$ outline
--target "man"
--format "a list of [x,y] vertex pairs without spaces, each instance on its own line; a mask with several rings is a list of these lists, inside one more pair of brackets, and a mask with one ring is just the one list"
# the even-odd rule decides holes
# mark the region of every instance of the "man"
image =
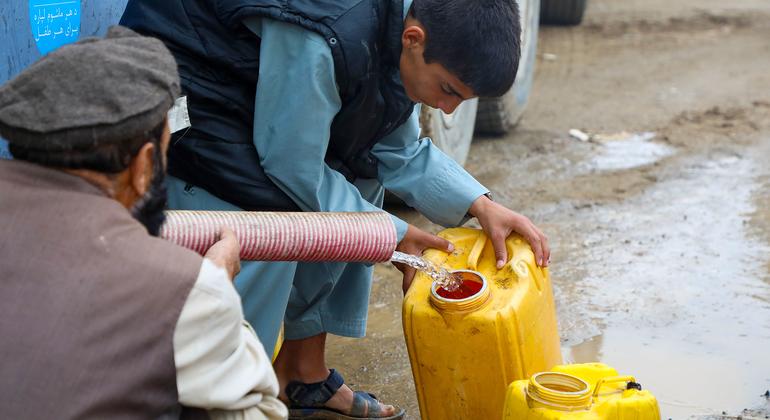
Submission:
[[50,53],[0,89],[0,134],[7,139],[16,161],[0,161],[0,314],[0,419],[107,419],[192,418],[207,414],[212,418],[284,418],[288,411],[276,397],[278,383],[265,351],[243,317],[239,298],[229,279],[239,271],[239,244],[228,229],[203,257],[155,237],[163,221],[165,155],[170,137],[166,114],[180,91],[175,61],[161,42],[115,26],[104,39],[90,38]]
[[[321,0],[217,0],[171,1],[130,0],[121,23],[164,40],[179,62],[183,94],[187,96],[192,128],[174,139],[170,154],[170,205],[177,208],[233,210],[380,211],[385,187],[435,222],[447,226],[463,224],[469,215],[477,217],[495,245],[499,266],[507,261],[504,239],[515,230],[530,241],[539,264],[547,265],[549,250],[545,236],[526,218],[489,200],[486,189],[427,140],[419,137],[417,101],[451,113],[462,101],[478,96],[500,96],[512,86],[518,65],[520,27],[517,7],[512,0]],[[266,346],[275,341],[283,317],[286,339],[274,365],[281,387],[281,397],[291,405],[291,417],[347,415],[358,418],[400,418],[404,412],[345,386],[340,375],[326,366],[324,354],[326,333],[355,337],[364,336],[372,269],[362,264],[338,264],[246,263],[235,283],[244,301],[244,311]],[[395,218],[401,251],[419,255],[427,246],[451,251],[452,244]],[[415,273],[404,268],[404,291]],[[293,287],[287,287],[286,278],[293,278]]]

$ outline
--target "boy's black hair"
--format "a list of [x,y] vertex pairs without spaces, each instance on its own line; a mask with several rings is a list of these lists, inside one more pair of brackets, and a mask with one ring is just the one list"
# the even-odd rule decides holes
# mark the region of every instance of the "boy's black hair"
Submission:
[[424,57],[426,63],[438,62],[472,89],[477,96],[499,97],[509,90],[515,79],[519,63],[521,42],[520,41],[521,29],[518,6],[514,0],[414,0],[409,13],[424,26],[426,33],[426,42]]
[[166,120],[137,137],[112,144],[94,146],[86,149],[75,149],[64,151],[56,151],[42,150],[25,147],[10,142],[9,147],[12,156],[16,159],[30,162],[45,166],[66,169],[86,169],[108,174],[116,174],[125,170],[144,144],[152,142],[160,150],[160,142],[165,126]]

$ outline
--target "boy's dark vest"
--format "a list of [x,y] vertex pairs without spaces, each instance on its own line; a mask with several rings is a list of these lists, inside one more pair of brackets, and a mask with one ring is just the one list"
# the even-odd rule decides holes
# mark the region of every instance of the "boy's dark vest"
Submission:
[[[403,0],[130,0],[120,23],[137,31],[163,40],[177,59],[183,92],[187,97],[192,126],[186,133],[179,133],[173,138],[169,156],[169,170],[171,174],[203,188],[225,200],[247,210],[297,210],[296,204],[267,177],[260,165],[260,160],[253,142],[254,101],[258,76],[260,41],[242,22],[249,17],[266,17],[298,25],[324,36],[332,53],[342,107],[332,122],[326,162],[351,180],[358,178],[377,178],[377,162],[370,152],[375,143],[407,120],[414,106],[404,91],[398,70],[403,24]],[[292,157],[286,156],[286,164],[291,165]]]

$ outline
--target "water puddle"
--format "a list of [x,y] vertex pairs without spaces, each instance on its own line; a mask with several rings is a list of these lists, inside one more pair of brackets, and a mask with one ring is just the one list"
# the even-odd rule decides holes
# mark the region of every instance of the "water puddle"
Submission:
[[[758,186],[753,179],[763,163],[726,153],[693,161],[677,177],[659,183],[640,196],[617,205],[596,206],[586,217],[594,226],[583,245],[583,251],[554,271],[565,362],[586,362],[599,360],[618,368],[622,374],[631,374],[658,397],[663,418],[682,419],[691,415],[735,412],[762,404],[761,394],[770,387],[770,291],[765,264],[770,248],[748,233],[749,214],[753,211],[752,194]],[[613,150],[619,161],[605,157],[604,166],[618,168],[622,147]],[[625,161],[642,162],[641,153]],[[657,149],[651,147],[645,155],[652,156]],[[649,141],[639,138],[638,145]]]
[[623,133],[611,135],[592,135],[592,141],[600,145],[597,155],[591,159],[589,164],[591,168],[598,170],[618,170],[634,168],[650,164],[655,162],[674,153],[674,149],[669,146],[651,141],[655,138],[655,133],[650,132],[636,133]]
[[[589,217],[600,227],[588,235],[580,256],[555,273],[564,356],[566,362],[584,362],[600,360],[617,368],[624,374],[632,374],[658,397],[663,417],[678,419],[700,414],[718,414],[725,410],[735,412],[761,404],[760,396],[770,385],[770,291],[764,266],[769,247],[748,234],[747,222],[752,211],[752,192],[758,187],[752,179],[760,163],[730,153],[708,160],[702,157],[692,162],[681,176],[657,185],[641,196],[615,206],[602,206],[592,209]],[[585,270],[577,282],[561,276]]]

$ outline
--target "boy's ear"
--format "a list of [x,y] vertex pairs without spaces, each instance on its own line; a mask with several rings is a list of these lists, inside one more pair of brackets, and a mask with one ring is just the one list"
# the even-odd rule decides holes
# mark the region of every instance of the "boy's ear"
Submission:
[[417,25],[408,25],[404,30],[402,34],[402,40],[403,48],[408,49],[418,47],[424,47],[426,35],[424,30],[421,26]]

